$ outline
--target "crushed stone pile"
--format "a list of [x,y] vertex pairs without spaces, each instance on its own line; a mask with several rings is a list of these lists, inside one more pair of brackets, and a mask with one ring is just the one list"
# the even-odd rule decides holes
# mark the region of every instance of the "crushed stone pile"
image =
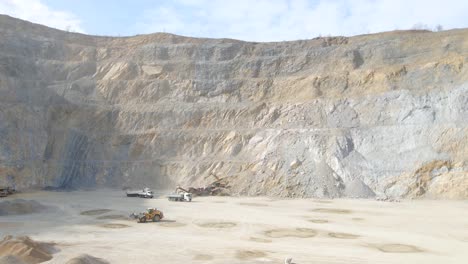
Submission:
[[35,241],[28,237],[18,237],[6,236],[0,243],[0,256],[2,258],[0,263],[21,263],[32,264],[41,263],[52,259],[53,244],[40,242]]
[[27,264],[21,260],[17,257],[11,255],[7,255],[7,256],[0,257],[0,264]]
[[87,254],[83,254],[69,260],[66,264],[108,264],[110,263],[100,258],[97,258]]
[[356,198],[373,198],[375,197],[375,193],[363,182],[359,179],[355,179],[351,181],[347,183],[346,182],[345,194],[347,197]]
[[0,202],[0,216],[13,215],[21,215],[26,214],[37,213],[42,212],[50,208],[50,207],[44,205],[36,201],[32,200],[14,199],[16,200],[6,201]]

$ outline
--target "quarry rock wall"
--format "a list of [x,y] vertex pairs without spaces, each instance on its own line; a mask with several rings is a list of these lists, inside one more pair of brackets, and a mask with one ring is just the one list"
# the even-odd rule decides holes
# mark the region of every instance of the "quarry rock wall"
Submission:
[[468,29],[437,32],[401,31],[351,37],[332,37],[277,43],[255,43],[226,39],[198,39],[165,34],[157,34],[118,38],[90,36],[61,31],[0,15],[0,185],[13,185],[19,188],[39,188],[47,186],[62,188],[151,186],[157,188],[171,188],[180,185],[202,186],[212,181],[210,174],[227,177],[233,194],[293,197],[367,197],[375,195],[394,197],[468,198]]

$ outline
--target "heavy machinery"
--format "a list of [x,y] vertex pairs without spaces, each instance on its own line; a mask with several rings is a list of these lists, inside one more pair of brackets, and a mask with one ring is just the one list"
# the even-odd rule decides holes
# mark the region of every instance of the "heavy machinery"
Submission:
[[138,190],[128,191],[126,193],[127,197],[132,197],[149,198],[153,198],[154,196],[153,191],[152,191],[148,188],[143,188],[142,190]]
[[129,216],[139,220],[137,221],[140,223],[144,223],[148,221],[159,222],[164,217],[163,212],[159,210],[156,208],[148,208],[147,211],[139,213],[140,214],[133,213]]
[[168,200],[171,201],[184,201],[191,202],[192,200],[192,193],[191,193],[179,186],[176,189],[174,194],[171,194],[167,196]]
[[9,195],[14,194],[16,192],[15,188],[11,187],[8,187],[0,186],[0,197],[5,197]]
[[219,177],[213,173],[210,173],[205,179],[211,176],[215,178],[215,181],[212,182],[208,185],[204,187],[197,188],[193,187],[189,187],[187,191],[184,189],[182,190],[191,193],[196,196],[211,196],[224,195],[228,195],[229,193],[230,186],[229,185],[228,177]]

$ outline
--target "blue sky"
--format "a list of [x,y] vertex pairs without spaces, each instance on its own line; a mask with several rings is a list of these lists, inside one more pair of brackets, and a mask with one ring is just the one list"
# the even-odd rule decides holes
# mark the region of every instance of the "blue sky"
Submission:
[[423,28],[433,29],[440,25],[445,29],[468,27],[468,1],[464,0],[298,0],[172,0],[7,0],[0,0],[0,13],[61,29],[97,35],[123,36],[159,32],[166,32],[197,37],[232,38],[253,41],[277,41],[314,38],[318,36],[339,35],[347,36],[400,29]]

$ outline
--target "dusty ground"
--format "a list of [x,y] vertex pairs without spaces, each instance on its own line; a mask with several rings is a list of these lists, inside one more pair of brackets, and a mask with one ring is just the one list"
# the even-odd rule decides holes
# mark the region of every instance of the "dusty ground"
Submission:
[[[156,260],[160,263],[281,263],[289,256],[298,263],[466,263],[468,256],[468,201],[406,201],[399,203],[391,203],[361,200],[279,200],[262,197],[254,198],[208,197],[195,198],[192,203],[170,202],[163,198],[151,199],[126,198],[121,191],[105,190],[101,191],[53,192],[40,192],[15,195],[1,200],[9,200],[17,198],[32,199],[57,208],[46,213],[0,217],[0,235],[27,235],[38,241],[57,243],[58,252],[53,254],[53,259],[45,263],[60,263],[84,253],[105,259],[112,263],[143,263],[147,260]],[[131,212],[143,210],[148,207],[156,207],[162,210],[166,217],[163,222],[141,224],[125,219]]]

